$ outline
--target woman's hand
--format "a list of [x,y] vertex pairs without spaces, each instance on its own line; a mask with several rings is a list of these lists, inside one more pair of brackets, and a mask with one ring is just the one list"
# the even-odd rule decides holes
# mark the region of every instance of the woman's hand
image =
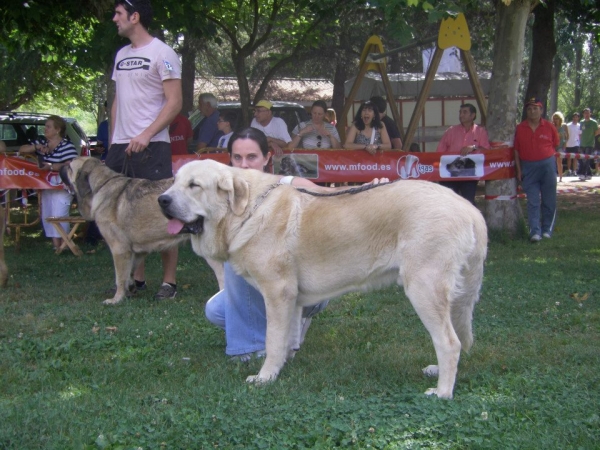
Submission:
[[372,182],[365,183],[365,185],[371,185],[369,184],[375,185],[387,183],[391,182],[390,181],[388,178],[382,177],[384,178],[376,178],[371,181]]
[[365,146],[365,150],[368,152],[372,155],[376,154],[377,150],[379,149],[379,145],[375,144],[370,144]]

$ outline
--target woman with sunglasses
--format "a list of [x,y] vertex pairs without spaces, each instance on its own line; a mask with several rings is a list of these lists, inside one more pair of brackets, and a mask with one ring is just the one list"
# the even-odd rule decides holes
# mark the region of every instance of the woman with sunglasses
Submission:
[[303,122],[296,126],[292,132],[293,137],[292,141],[288,144],[288,148],[322,149],[337,148],[341,148],[340,139],[339,135],[334,125],[326,121],[327,104],[321,100],[316,100],[311,107],[311,120]]

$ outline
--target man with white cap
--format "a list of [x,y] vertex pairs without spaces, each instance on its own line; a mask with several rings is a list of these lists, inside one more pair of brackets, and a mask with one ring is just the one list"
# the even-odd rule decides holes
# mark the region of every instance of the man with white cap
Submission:
[[254,118],[250,126],[263,132],[267,137],[269,148],[277,155],[283,154],[282,149],[292,140],[289,134],[287,126],[283,119],[273,116],[272,109],[273,106],[271,102],[266,100],[261,100],[256,103],[254,111]]

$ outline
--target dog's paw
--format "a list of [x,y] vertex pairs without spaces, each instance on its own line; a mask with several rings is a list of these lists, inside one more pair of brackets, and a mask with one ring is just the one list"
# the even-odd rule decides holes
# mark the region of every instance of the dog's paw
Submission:
[[113,298],[111,299],[107,299],[104,301],[103,302],[104,305],[115,305],[121,302],[122,299],[120,298]]
[[[437,377],[439,374],[439,370],[437,365],[430,365],[423,369],[422,370],[423,374],[428,377]],[[427,393],[426,393],[428,395],[432,395]]]
[[258,375],[252,375],[254,376],[249,376],[246,378],[246,382],[251,384],[258,385],[264,385],[272,381],[272,379],[264,379],[262,378]]
[[429,388],[423,393],[428,396],[437,395],[437,388]]
[[424,394],[428,396],[436,395],[438,398],[450,400],[453,398],[452,393],[452,392],[443,393],[442,391],[438,390],[438,388],[430,388],[426,390]]

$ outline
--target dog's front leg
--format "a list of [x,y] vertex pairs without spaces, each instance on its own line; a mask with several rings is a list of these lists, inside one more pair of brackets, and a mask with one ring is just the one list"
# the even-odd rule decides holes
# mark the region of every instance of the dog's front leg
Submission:
[[263,383],[275,380],[285,363],[288,353],[288,348],[291,320],[295,316],[297,293],[291,292],[284,288],[279,289],[271,289],[266,292],[262,289],[265,302],[267,320],[266,343],[266,356],[265,361],[258,375],[248,377],[246,382]]
[[134,255],[128,251],[123,251],[119,253],[113,251],[113,259],[115,271],[115,277],[116,289],[115,296],[111,299],[107,299],[102,303],[109,305],[120,303],[126,295],[130,278],[134,263]]

